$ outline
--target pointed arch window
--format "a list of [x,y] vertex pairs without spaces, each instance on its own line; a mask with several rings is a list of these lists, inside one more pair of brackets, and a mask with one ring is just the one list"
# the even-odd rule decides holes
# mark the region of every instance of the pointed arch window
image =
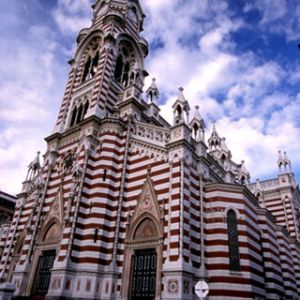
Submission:
[[197,123],[194,123],[193,128],[193,135],[195,139],[197,138],[199,130],[199,127]]
[[88,110],[89,106],[89,102],[87,101],[84,106],[84,111],[83,112],[84,116],[85,116]]
[[81,82],[84,82],[94,77],[96,74],[99,62],[100,57],[99,54],[99,39],[95,39],[90,45],[87,50],[85,63],[84,66],[83,71],[82,78]]
[[243,185],[247,184],[246,183],[246,179],[244,175],[242,175],[240,179],[240,183]]
[[82,79],[82,82],[84,82],[94,77],[96,73],[99,61],[99,52],[97,51],[94,55],[94,57],[89,56],[85,64],[84,71]]
[[91,66],[91,57],[89,56],[86,62],[84,67],[84,71],[83,75],[82,82],[86,81],[88,79]]
[[114,75],[115,79],[119,84],[121,81],[122,74],[123,68],[123,60],[122,55],[119,55],[117,59],[115,70],[115,74]]
[[76,123],[77,124],[82,120],[83,110],[83,106],[81,103],[80,105],[77,112]]
[[85,117],[87,113],[89,106],[89,101],[84,102],[86,103],[81,103],[78,105],[74,106],[73,110],[72,111],[71,116],[70,127],[74,126],[80,123]]
[[151,91],[149,91],[148,95],[148,99],[150,99],[150,102],[153,102],[153,92]]
[[96,73],[99,61],[99,52],[97,51],[94,58],[93,58],[91,70],[91,77],[94,77]]
[[235,211],[232,209],[230,209],[227,214],[227,222],[228,238],[229,258],[229,267],[230,271],[240,271],[240,260],[239,247],[238,234],[237,217]]
[[133,47],[132,46],[129,42],[123,41],[120,43],[119,54],[116,60],[116,62],[114,74],[114,78],[116,82],[124,86],[125,87],[127,86],[130,80],[129,76],[130,72],[131,69],[134,64],[135,60],[136,60]]
[[77,107],[74,107],[72,113],[71,121],[70,126],[76,125],[75,124],[77,113]]

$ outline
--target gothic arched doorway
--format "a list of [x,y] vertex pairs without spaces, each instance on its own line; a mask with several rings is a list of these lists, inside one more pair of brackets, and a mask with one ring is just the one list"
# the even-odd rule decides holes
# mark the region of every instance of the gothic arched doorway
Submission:
[[136,300],[142,299],[145,300],[151,300],[160,299],[161,273],[163,247],[163,243],[161,226],[150,213],[146,213],[141,216],[130,226],[126,243],[123,278],[123,294],[125,299]]
[[54,218],[52,221],[48,222],[46,226],[42,229],[37,238],[37,246],[32,262],[32,269],[28,286],[27,294],[30,294],[31,299],[44,299],[48,292],[51,276],[51,270],[53,266],[56,256],[59,244],[62,234],[62,229],[60,224]]

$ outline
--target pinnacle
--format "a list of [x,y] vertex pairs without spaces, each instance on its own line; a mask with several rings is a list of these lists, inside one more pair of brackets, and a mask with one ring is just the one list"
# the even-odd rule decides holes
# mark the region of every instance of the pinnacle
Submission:
[[152,82],[150,86],[151,89],[156,90],[158,89],[156,83],[156,78],[152,78]]
[[187,101],[183,93],[184,89],[185,88],[182,87],[178,88],[179,93],[178,96],[178,100],[182,101],[183,102],[187,102]]
[[199,109],[200,108],[197,104],[195,107],[195,111],[194,118],[200,121],[202,120],[202,118],[200,114]]

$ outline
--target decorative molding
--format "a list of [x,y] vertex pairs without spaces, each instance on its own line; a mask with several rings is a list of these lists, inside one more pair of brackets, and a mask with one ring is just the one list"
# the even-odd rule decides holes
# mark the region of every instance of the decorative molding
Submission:
[[168,282],[168,292],[171,293],[178,293],[178,286],[179,284],[177,279],[170,279]]

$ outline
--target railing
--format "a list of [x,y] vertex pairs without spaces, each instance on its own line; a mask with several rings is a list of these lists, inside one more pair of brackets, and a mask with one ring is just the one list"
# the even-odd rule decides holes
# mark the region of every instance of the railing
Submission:
[[278,179],[270,179],[272,180],[268,180],[260,182],[261,187],[264,188],[273,187],[279,185],[279,183]]
[[[278,186],[279,184],[279,180],[277,179],[273,179],[269,180],[261,181],[259,183],[261,187],[263,190],[266,189]],[[249,183],[248,188],[251,190],[255,190],[256,184],[255,182],[250,184]]]
[[168,129],[156,127],[152,125],[148,125],[143,123],[136,122],[133,131],[133,135],[134,135],[138,138],[140,138],[147,139],[152,141],[165,144],[170,142],[170,138],[171,138],[170,132]]

